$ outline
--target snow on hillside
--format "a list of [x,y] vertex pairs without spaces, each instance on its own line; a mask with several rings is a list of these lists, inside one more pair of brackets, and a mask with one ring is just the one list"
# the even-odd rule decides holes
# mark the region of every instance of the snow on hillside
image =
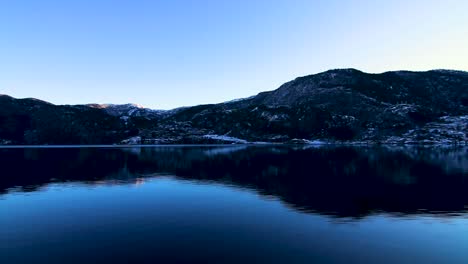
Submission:
[[172,110],[161,110],[146,108],[140,105],[134,104],[91,104],[87,106],[97,108],[104,109],[107,113],[114,116],[123,117],[143,117],[152,119],[155,118],[164,117],[170,115],[176,111]]
[[233,137],[225,136],[226,135],[222,135],[208,134],[210,135],[205,135],[202,137],[209,139],[222,141],[236,143],[240,144],[244,144],[248,143],[248,141],[241,139]]

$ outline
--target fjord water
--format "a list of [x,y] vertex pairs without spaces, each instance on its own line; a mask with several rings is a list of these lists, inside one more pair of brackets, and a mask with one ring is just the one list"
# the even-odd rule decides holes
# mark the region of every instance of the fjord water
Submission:
[[236,146],[202,146],[111,148],[0,148],[0,263],[208,263],[212,262],[253,263],[468,263],[468,153],[466,148],[367,147]]

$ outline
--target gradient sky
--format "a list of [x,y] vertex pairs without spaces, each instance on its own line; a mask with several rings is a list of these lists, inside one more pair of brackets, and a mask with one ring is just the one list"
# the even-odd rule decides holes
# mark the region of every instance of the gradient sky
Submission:
[[162,109],[207,103],[215,103],[256,94],[262,91],[276,89],[279,85],[296,77],[324,71],[333,68],[355,68],[370,72],[381,72],[400,69],[423,70],[444,68],[468,70],[468,0],[315,0],[164,0],[69,0],[1,0],[0,5],[0,93],[18,97],[35,97],[58,104],[97,103],[137,103],[147,107]]

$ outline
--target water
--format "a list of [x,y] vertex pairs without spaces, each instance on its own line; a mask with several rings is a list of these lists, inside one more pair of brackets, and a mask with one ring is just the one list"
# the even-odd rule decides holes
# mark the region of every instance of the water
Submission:
[[466,148],[327,147],[321,148],[276,146],[249,147],[245,146],[195,147],[111,148],[0,148],[0,263],[230,263],[468,263],[468,153]]

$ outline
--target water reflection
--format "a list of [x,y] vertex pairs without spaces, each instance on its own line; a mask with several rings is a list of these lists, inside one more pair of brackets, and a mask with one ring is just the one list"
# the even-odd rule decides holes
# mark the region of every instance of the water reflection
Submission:
[[0,163],[2,174],[0,181],[0,195],[12,192],[33,192],[52,182],[76,182],[93,185],[112,184],[144,184],[147,177],[158,177],[162,175],[172,175],[180,179],[206,183],[210,182],[252,189],[263,195],[279,199],[292,208],[306,212],[312,212],[335,217],[350,217],[357,218],[383,212],[399,216],[408,216],[414,214],[429,214],[449,216],[465,214],[468,209],[468,149],[459,147],[454,148],[350,147],[327,147],[321,148],[278,146],[260,146],[186,147],[105,148],[58,148],[0,149]]

